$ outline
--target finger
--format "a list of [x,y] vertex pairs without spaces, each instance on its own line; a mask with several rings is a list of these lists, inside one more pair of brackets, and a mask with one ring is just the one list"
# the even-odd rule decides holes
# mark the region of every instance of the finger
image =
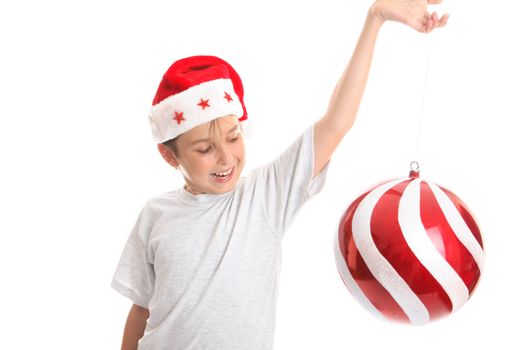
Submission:
[[450,15],[446,14],[442,16],[442,19],[441,17],[439,24],[440,22],[440,27],[442,27],[446,25],[449,18],[449,16]]
[[434,28],[439,28],[445,26],[446,22],[448,18],[447,15],[443,15],[442,17],[437,20],[434,21]]
[[436,24],[439,23],[439,20],[437,12],[433,12],[431,17],[433,22]]
[[425,26],[425,31],[426,33],[430,33],[432,30],[434,26],[434,23],[432,19],[428,21],[427,22]]

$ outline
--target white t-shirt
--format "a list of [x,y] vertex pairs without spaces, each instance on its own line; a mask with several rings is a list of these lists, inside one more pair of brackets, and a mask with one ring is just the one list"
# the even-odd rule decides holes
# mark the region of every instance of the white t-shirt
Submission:
[[216,195],[193,195],[181,189],[152,198],[144,207],[129,237],[112,282],[112,287],[134,303],[150,310],[144,335],[139,344],[140,350],[201,350],[205,349],[230,350],[268,350],[273,348],[276,302],[280,267],[281,239],[302,205],[323,187],[326,176],[326,167],[319,176],[312,180],[314,163],[313,127],[309,127],[304,134],[273,162],[252,172],[245,178],[241,178],[233,191]]

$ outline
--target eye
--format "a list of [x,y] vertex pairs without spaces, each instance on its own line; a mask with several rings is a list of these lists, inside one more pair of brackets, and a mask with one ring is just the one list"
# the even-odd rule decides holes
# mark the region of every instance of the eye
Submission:
[[204,154],[209,152],[211,150],[211,146],[206,147],[208,148],[202,149],[197,149],[197,152]]
[[236,136],[232,138],[228,141],[231,143],[235,143],[238,139],[240,137]]

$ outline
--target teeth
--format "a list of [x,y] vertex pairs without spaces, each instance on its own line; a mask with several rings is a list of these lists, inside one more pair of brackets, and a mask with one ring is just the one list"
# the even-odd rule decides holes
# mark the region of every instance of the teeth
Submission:
[[231,173],[233,169],[232,167],[231,169],[226,172],[219,172],[212,175],[216,176],[221,177],[225,177],[231,174]]

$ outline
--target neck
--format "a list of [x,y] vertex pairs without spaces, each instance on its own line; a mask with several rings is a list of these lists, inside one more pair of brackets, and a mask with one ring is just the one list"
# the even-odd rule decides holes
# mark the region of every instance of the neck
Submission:
[[185,190],[193,195],[203,194],[203,192],[201,192],[193,191],[186,183],[184,186],[184,190]]

